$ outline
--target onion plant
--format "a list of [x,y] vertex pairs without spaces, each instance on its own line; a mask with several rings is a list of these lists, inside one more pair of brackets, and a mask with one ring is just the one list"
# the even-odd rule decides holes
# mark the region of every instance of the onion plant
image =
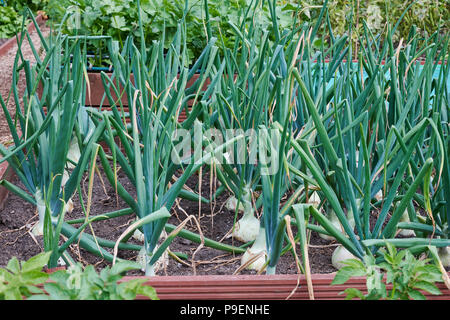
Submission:
[[[217,152],[202,152],[202,141],[195,141],[194,154],[190,156],[191,140],[187,141],[189,154],[179,156],[176,146],[178,131],[188,133],[191,127],[201,127],[198,123],[194,124],[195,115],[199,113],[203,105],[200,96],[209,96],[208,92],[204,93],[200,90],[209,74],[208,70],[217,52],[213,38],[194,65],[199,67],[194,70],[188,68],[185,27],[184,21],[180,21],[176,34],[169,49],[164,53],[165,34],[148,49],[142,40],[140,49],[134,46],[132,37],[128,38],[121,53],[117,50],[110,53],[114,68],[111,78],[104,73],[102,75],[105,87],[113,87],[118,91],[113,79],[118,79],[123,89],[122,94],[127,97],[130,108],[129,115],[131,126],[124,122],[112,97],[107,93],[112,105],[112,112],[108,114],[104,113],[100,115],[108,125],[104,138],[113,154],[113,164],[110,163],[105,152],[100,149],[100,158],[106,174],[111,184],[115,186],[118,193],[130,206],[140,220],[136,225],[142,228],[144,236],[144,245],[142,253],[144,257],[146,275],[155,274],[155,265],[173,239],[169,237],[158,246],[163,231],[170,215],[162,215],[160,219],[152,219],[152,215],[159,213],[163,210],[168,213],[175,201],[182,194],[192,199],[197,196],[183,189],[187,179]],[[196,69],[200,69],[200,77],[191,88],[198,88],[194,100],[200,100],[198,104],[194,101],[192,113],[181,126],[178,121],[179,114],[192,97],[186,95],[186,84],[194,76]],[[135,187],[137,195],[135,199],[125,190],[117,179],[116,170],[118,163]],[[217,151],[223,149],[227,144],[216,147]],[[135,81],[129,80],[132,74]],[[237,138],[227,143],[233,143]]]
[[[85,130],[78,130],[79,136],[85,139],[82,156],[71,171],[67,170],[68,154],[75,128],[81,129],[77,119],[84,105],[84,90],[85,84],[83,74],[85,70],[81,42],[76,42],[69,48],[67,38],[58,33],[46,40],[43,36],[29,9],[23,19],[30,15],[37,29],[45,54],[42,61],[35,49],[26,30],[22,32],[18,50],[13,67],[12,91],[15,104],[15,116],[10,115],[5,102],[0,96],[0,102],[13,139],[13,145],[8,148],[0,145],[0,152],[3,157],[0,161],[7,161],[16,174],[26,190],[20,188],[5,180],[0,183],[11,191],[27,201],[36,205],[39,216],[39,221],[32,231],[36,234],[42,234],[47,200],[51,215],[55,220],[61,210],[62,203],[67,204],[78,186],[88,162],[93,143],[103,130],[102,124],[87,135]],[[36,60],[35,66],[30,60],[24,59],[22,51],[22,41],[27,36]],[[22,98],[17,85],[22,70],[25,78],[26,88]],[[42,89],[41,95],[37,92],[39,85]]]
[[[333,236],[352,254],[361,259],[367,249],[376,254],[385,239],[417,251],[423,250],[429,242],[439,247],[449,246],[447,224],[447,203],[442,197],[444,190],[448,190],[446,178],[448,166],[446,149],[448,145],[448,96],[448,67],[436,63],[446,57],[448,45],[448,36],[441,40],[438,32],[427,40],[423,47],[419,48],[413,32],[403,48],[402,43],[395,49],[392,37],[395,27],[390,29],[382,47],[365,25],[365,46],[360,50],[358,62],[352,62],[351,44],[347,47],[341,45],[341,39],[331,39],[331,48],[314,53],[310,52],[296,67],[293,72],[298,84],[298,113],[303,121],[301,129],[290,142],[300,160],[301,166],[294,172],[303,178],[309,176],[318,189],[323,200],[338,218],[338,226],[313,206],[309,208],[312,217],[319,223],[320,227],[308,225],[311,229]],[[419,237],[395,239],[399,228],[414,229]],[[371,214],[375,208],[378,212],[375,223],[371,224]],[[422,56],[426,56],[423,66],[415,60]],[[385,196],[381,201],[374,197],[380,192]],[[444,239],[427,239],[429,235],[439,236]],[[400,222],[406,215],[410,222]],[[325,59],[331,55],[330,63],[325,63]],[[422,208],[422,213],[417,212],[417,207]]]
[[[243,214],[242,218],[234,224],[232,236],[241,241],[246,242],[255,240],[259,232],[260,222],[255,215],[254,192],[260,182],[260,173],[257,164],[257,150],[259,126],[263,126],[269,122],[271,102],[277,89],[272,78],[274,69],[279,68],[280,57],[271,60],[275,46],[269,45],[269,34],[251,23],[247,32],[246,18],[244,15],[240,28],[235,26],[235,30],[238,35],[233,50],[225,49],[224,58],[218,67],[218,71],[223,73],[222,81],[218,84],[209,110],[207,126],[217,129],[222,137],[227,138],[237,133],[245,133],[245,139],[228,150],[226,155],[228,160],[215,167],[211,166],[211,172],[216,172],[219,180],[223,186],[232,192],[233,196],[229,201],[230,205],[235,198],[235,206],[227,206],[232,210],[242,208]],[[261,45],[257,46],[255,38],[262,38]]]
[[[104,130],[104,123],[94,127],[85,109],[84,103],[86,94],[85,71],[85,52],[81,40],[71,41],[60,33],[52,34],[47,40],[43,36],[31,12],[27,10],[23,19],[29,16],[35,25],[44,53],[43,60],[34,46],[26,29],[22,32],[13,68],[12,92],[15,104],[15,113],[14,118],[8,111],[6,102],[0,96],[0,102],[13,139],[13,145],[8,148],[0,145],[0,152],[3,157],[0,161],[7,161],[18,177],[26,190],[5,180],[0,182],[6,188],[37,207],[39,220],[32,230],[35,235],[43,235],[44,249],[52,252],[48,267],[55,267],[61,258],[67,263],[74,263],[66,249],[76,240],[91,252],[98,245],[86,235],[79,238],[82,231],[94,220],[86,219],[80,229],[73,228],[64,221],[65,212],[72,209],[71,199],[76,190],[80,191],[80,182],[92,156],[95,143]],[[31,61],[24,59],[22,51],[22,41],[26,36],[35,58],[36,64],[32,65]],[[21,98],[17,85],[21,72],[25,75],[25,92]],[[71,158],[71,149],[74,145],[73,141],[77,141],[78,156]],[[68,238],[61,246],[59,242],[62,233]],[[100,254],[108,258],[109,252],[100,249]]]
[[[233,48],[229,49],[225,48],[221,59],[216,59],[213,69],[214,74],[220,76],[220,80],[216,84],[204,113],[199,115],[204,121],[204,126],[226,141],[240,132],[245,137],[225,151],[224,162],[218,163],[213,161],[209,164],[211,174],[216,175],[221,184],[214,197],[226,189],[233,194],[227,201],[227,208],[235,212],[235,220],[231,234],[233,238],[246,243],[255,242],[254,246],[248,249],[243,258],[243,265],[261,251],[265,252],[265,231],[260,228],[260,220],[255,214],[262,204],[262,198],[256,199],[255,191],[261,189],[261,167],[259,163],[258,143],[260,132],[268,129],[273,121],[284,123],[287,113],[283,104],[279,103],[287,80],[287,60],[284,49],[292,39],[294,30],[281,37],[275,12],[274,2],[268,3],[272,19],[271,29],[263,29],[258,23],[258,11],[261,1],[255,1],[245,11],[238,26],[229,22],[236,36]],[[264,254],[261,254],[259,259],[248,266],[259,270],[265,262]],[[239,210],[243,212],[242,218],[237,219]],[[282,188],[285,192],[288,188]]]
[[[283,214],[280,213],[280,206],[282,185],[285,181],[286,174],[284,165],[286,150],[286,133],[290,131],[290,122],[289,124],[290,113],[289,113],[284,124],[284,129],[281,136],[277,135],[277,131],[273,131],[272,135],[261,134],[260,143],[268,145],[265,147],[260,147],[260,159],[267,157],[265,148],[270,149],[272,159],[277,164],[271,163],[272,168],[269,170],[266,164],[261,160],[260,165],[268,171],[262,173],[261,177],[262,185],[262,191],[263,211],[260,235],[259,237],[265,239],[267,251],[268,264],[266,270],[267,274],[275,274],[276,266],[281,254],[284,237],[286,221]],[[284,100],[288,101],[289,97]],[[274,172],[270,171],[277,170]]]

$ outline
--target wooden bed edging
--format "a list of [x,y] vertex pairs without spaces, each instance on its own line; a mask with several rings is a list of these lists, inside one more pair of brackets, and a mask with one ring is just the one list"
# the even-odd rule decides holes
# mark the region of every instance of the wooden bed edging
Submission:
[[[289,300],[310,300],[304,275],[300,275],[299,287],[297,285],[298,275],[219,275],[199,276],[167,276],[141,277],[126,276],[120,281],[125,281],[138,278],[144,278],[149,280],[144,284],[154,287],[160,300],[268,300],[284,300],[288,298],[292,291],[296,288],[295,292],[290,296]],[[347,288],[356,288],[366,293],[366,279],[362,277],[355,277],[350,279],[343,285],[330,285],[334,278],[335,273],[329,274],[312,274],[314,297],[318,300],[345,300],[345,294],[339,294]],[[443,282],[436,284],[443,294],[437,296],[424,293],[428,300],[450,300],[450,291]],[[145,297],[140,296],[136,299],[144,299]]]

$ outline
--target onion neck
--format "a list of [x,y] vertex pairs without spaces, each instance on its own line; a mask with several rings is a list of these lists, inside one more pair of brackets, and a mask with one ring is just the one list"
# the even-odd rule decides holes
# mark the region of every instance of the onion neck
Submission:
[[44,223],[46,207],[42,192],[39,188],[37,190],[34,196],[36,203],[38,214],[38,219],[39,217],[38,223],[34,226],[32,231],[33,235],[38,236],[43,235]]
[[242,217],[250,216],[254,216],[254,211],[251,198],[252,192],[250,188],[251,187],[246,186],[248,187],[244,187],[242,197],[241,197],[244,210],[244,216]]
[[266,270],[266,274],[268,275],[272,275],[276,274],[276,266],[271,266],[273,267],[267,266]]
[[154,265],[150,265],[149,263],[146,263],[145,270],[145,275],[148,276],[154,276],[156,275]]
[[[150,250],[150,249],[146,239],[145,232],[144,235],[144,244],[140,251],[138,255],[137,261],[141,264],[141,270],[144,271],[146,276],[155,276],[157,271],[162,267],[160,266],[166,266],[168,263],[168,255],[166,250],[152,265],[150,262],[153,258],[153,254],[158,250],[159,246],[157,244],[153,250],[154,251]],[[163,234],[161,234],[159,239],[163,238]]]

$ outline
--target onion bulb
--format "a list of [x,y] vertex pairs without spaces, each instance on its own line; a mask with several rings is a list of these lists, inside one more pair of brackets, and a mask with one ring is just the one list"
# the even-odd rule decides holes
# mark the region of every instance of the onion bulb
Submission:
[[332,255],[332,265],[338,270],[345,266],[346,265],[342,262],[348,259],[359,259],[356,257],[342,245],[339,245],[334,251]]
[[[333,226],[340,230],[344,232],[343,228],[337,216],[333,210],[331,210],[328,216],[329,219]],[[347,217],[349,224],[352,229],[355,227],[355,222],[353,214],[353,211],[350,209],[347,215]],[[332,236],[331,236],[319,233],[319,236],[324,239],[330,241],[336,239]],[[356,199],[356,204],[358,208],[362,199]]]
[[[144,245],[139,252],[138,257],[137,255],[136,261],[141,265],[141,271],[145,272],[146,276],[154,276],[159,270],[163,269],[168,266],[169,262],[169,257],[168,250],[165,250],[163,254],[159,258],[153,265],[149,265],[149,261],[151,258],[147,255],[147,251]],[[163,232],[160,237],[160,241],[166,238],[166,234],[167,233]],[[154,253],[158,250],[159,246],[158,245],[154,248],[153,253]]]
[[[341,230],[341,225],[339,220],[334,212],[334,211],[331,210],[330,215],[329,213],[328,218],[334,227],[340,230]],[[323,239],[330,241],[334,240],[336,239],[332,236],[321,233],[319,233],[319,236]]]
[[450,247],[448,246],[446,247],[441,247],[437,248],[438,254],[441,261],[444,267],[450,267]]
[[[236,210],[238,200],[234,196],[230,196],[226,202],[225,207],[230,211],[235,212]],[[238,210],[241,212],[245,211],[244,210],[244,207],[242,203],[240,201]]]
[[321,201],[319,196],[317,192],[315,191],[314,191],[309,198],[309,199],[308,203],[312,204],[317,210],[320,204],[320,200]]
[[144,242],[144,234],[138,229],[136,229],[133,234],[132,237],[134,239],[140,242]]
[[38,223],[34,226],[32,230],[32,234],[35,236],[43,236],[44,222],[46,207],[45,202],[43,198],[43,194],[41,190],[39,189],[38,188],[34,196],[36,202],[38,217]]
[[245,253],[241,256],[241,265],[247,264],[249,260],[260,254],[260,256],[253,262],[246,267],[246,269],[260,271],[263,267],[266,262],[267,253],[266,242],[266,234],[264,228],[260,228],[260,231],[255,241],[251,247],[247,249]]
[[240,241],[245,242],[252,241],[256,239],[260,230],[260,221],[252,214],[244,215],[236,224],[232,233],[233,237]]
[[[44,232],[44,222],[46,207],[45,201],[44,201],[42,192],[39,188],[37,190],[34,197],[36,201],[37,210],[38,216],[38,221],[32,229],[32,234],[35,236],[42,236]],[[65,203],[64,208],[63,207],[64,212],[72,212],[72,211],[74,207],[73,202],[70,198],[66,204]],[[56,223],[57,218],[52,216],[51,218],[52,218],[53,223]]]
[[236,223],[233,229],[232,236],[236,239],[243,242],[247,242],[252,241],[256,239],[260,231],[260,223],[259,219],[254,216],[254,211],[251,200],[251,193],[249,188],[245,188],[242,196],[243,214],[242,218],[238,221]]
[[377,201],[381,201],[383,197],[383,193],[381,189],[375,194],[375,197]]

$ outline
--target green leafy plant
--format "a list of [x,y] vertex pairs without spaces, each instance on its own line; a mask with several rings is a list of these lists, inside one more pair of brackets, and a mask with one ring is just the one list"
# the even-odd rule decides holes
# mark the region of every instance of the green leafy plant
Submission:
[[[445,91],[448,86],[448,67],[435,62],[445,59],[448,50],[448,37],[441,39],[437,31],[427,39],[427,44],[420,45],[414,37],[409,38],[406,47],[394,48],[393,36],[396,27],[389,27],[384,43],[375,42],[365,25],[365,35],[367,42],[377,46],[360,49],[358,62],[352,62],[352,51],[346,37],[335,38],[331,48],[318,51],[306,45],[304,59],[294,71],[298,86],[297,113],[299,130],[291,141],[295,151],[289,168],[301,181],[306,179],[319,195],[322,203],[318,208],[310,207],[311,217],[321,226],[316,228],[312,223],[307,227],[322,234],[333,235],[351,254],[361,259],[368,249],[374,254],[386,240],[402,248],[414,248],[416,253],[429,243],[429,234],[440,238],[431,240],[431,244],[438,247],[449,247],[447,222],[449,204],[443,195],[448,189],[448,158],[446,150],[448,143],[448,102]],[[394,239],[406,229],[416,231],[415,238]],[[416,62],[417,58],[422,55],[426,57],[424,65]],[[381,211],[374,217],[373,207]],[[371,224],[371,217],[375,218],[375,224]],[[401,58],[397,60],[396,50]],[[419,212],[416,207],[424,209]]]
[[13,36],[19,31],[22,24],[22,18],[12,7],[4,6],[0,6],[0,39],[5,39],[10,38]]
[[143,284],[148,280],[141,278],[134,279],[127,281],[121,281],[127,271],[139,269],[140,265],[134,262],[120,260],[112,267],[107,266],[98,273],[92,265],[84,267],[79,263],[69,266],[67,270],[59,270],[50,274],[43,271],[51,256],[51,252],[43,252],[25,261],[19,262],[17,258],[12,257],[5,268],[0,268],[0,300],[20,300],[24,299],[35,300],[134,300],[138,295],[145,296],[153,300],[158,300],[155,288]]
[[[212,156],[208,152],[203,156],[198,152],[186,159],[175,161],[172,156],[176,151],[173,140],[179,127],[178,117],[181,110],[189,100],[186,83],[194,77],[194,73],[187,68],[187,51],[185,21],[181,20],[178,25],[177,33],[168,52],[164,54],[164,35],[147,49],[144,41],[140,42],[140,50],[133,42],[133,38],[127,38],[124,51],[120,52],[118,42],[113,40],[110,50],[110,57],[114,64],[114,70],[110,78],[105,72],[101,73],[105,89],[111,87],[119,97],[119,88],[124,87],[122,94],[126,95],[130,109],[129,117],[131,121],[131,128],[123,119],[117,104],[106,89],[106,94],[112,106],[112,112],[108,114],[98,114],[100,118],[94,121],[104,120],[107,124],[107,129],[104,134],[104,139],[112,152],[113,165],[109,161],[105,152],[101,148],[99,155],[108,180],[115,188],[118,194],[133,210],[140,220],[136,225],[144,233],[144,245],[139,257],[143,262],[146,275],[153,275],[159,262],[164,260],[164,253],[176,234],[180,232],[182,228],[177,228],[172,235],[159,244],[173,205],[177,197],[197,198],[195,194],[183,189],[185,182]],[[217,51],[213,39],[195,63],[200,70],[200,76],[189,89],[194,91],[194,95],[203,95],[200,91],[208,76]],[[137,197],[133,198],[117,179],[117,163],[136,188]],[[181,127],[190,129],[196,113]],[[144,31],[140,27],[140,40],[144,38]],[[201,111],[202,103],[195,107],[197,112]],[[132,84],[130,80],[132,73],[135,78]],[[216,147],[221,150],[226,144]],[[118,135],[116,140],[113,136],[113,132]],[[232,139],[228,144],[232,143],[237,139]],[[130,237],[124,235],[125,241]],[[174,175],[178,170],[179,176]],[[119,147],[118,140],[123,147]],[[142,26],[140,18],[138,23]]]
[[[318,43],[321,43],[321,36],[328,40],[334,36],[341,36],[345,34],[349,35],[355,43],[358,43],[358,39],[364,35],[364,23],[367,23],[371,31],[376,35],[384,35],[387,31],[387,25],[398,20],[404,14],[403,22],[399,26],[393,36],[396,41],[409,38],[411,28],[414,27],[415,31],[415,36],[419,38],[425,37],[430,35],[440,28],[443,35],[450,30],[450,12],[448,9],[448,1],[418,0],[410,0],[406,1],[398,0],[351,1],[345,0],[332,0],[328,2],[328,12],[329,22],[333,30],[333,34],[328,31],[325,24],[318,30],[319,34]],[[299,21],[308,21],[313,22],[317,21],[320,14],[320,10],[324,2],[323,0],[298,0],[296,1],[286,0],[280,2],[284,7],[290,6],[294,3],[300,6],[297,14]],[[353,28],[350,35],[348,29],[349,22],[353,24]],[[405,8],[409,9],[404,13]]]
[[[60,232],[70,239],[69,243],[61,247],[66,249],[70,243],[76,240],[82,229],[77,230],[58,218],[62,212],[71,210],[72,197],[79,187],[83,175],[89,166],[89,160],[96,156],[94,145],[106,125],[102,123],[94,128],[85,109],[86,90],[84,76],[85,66],[84,61],[85,51],[80,41],[75,41],[70,51],[61,49],[68,46],[68,39],[60,34],[45,39],[30,10],[23,16],[31,18],[35,26],[45,52],[43,60],[37,52],[36,48],[31,44],[36,64],[32,65],[31,60],[23,60],[22,47],[22,40],[29,35],[27,29],[23,32],[13,67],[12,94],[15,104],[15,114],[7,108],[8,101],[0,97],[0,106],[3,111],[14,142],[12,146],[7,147],[0,144],[1,162],[7,161],[24,186],[26,190],[6,180],[1,180],[0,184],[26,201],[36,206],[39,220],[32,230],[35,235],[43,235],[45,248],[55,252],[51,260],[50,266],[55,268],[58,254],[67,260],[68,255],[56,251],[51,243],[58,244]],[[23,69],[26,80],[26,89],[22,97],[16,84]],[[88,250],[98,245],[84,234],[78,240]],[[72,141],[78,142],[78,156],[71,156]],[[47,210],[49,222],[44,235],[44,222]],[[107,258],[109,253],[105,250],[100,253]],[[51,230],[53,225],[58,224],[58,230]],[[42,87],[42,92],[38,94],[38,86]],[[50,236],[55,231],[56,236]],[[61,55],[62,50],[65,54]]]
[[[395,246],[386,242],[386,248],[382,248],[379,252],[381,255],[382,259],[377,259],[371,255],[365,255],[363,261],[355,259],[349,259],[343,262],[345,266],[338,270],[332,284],[334,285],[343,284],[348,281],[351,276],[363,276],[367,278],[366,283],[367,293],[365,294],[359,290],[354,288],[348,288],[343,291],[346,295],[347,300],[358,298],[365,300],[375,300],[379,299],[394,300],[406,300],[410,299],[419,300],[426,300],[425,296],[420,290],[436,295],[442,294],[435,283],[443,281],[441,272],[438,266],[432,263],[432,259],[427,258],[423,259],[418,259],[407,249],[401,250],[397,250]],[[392,287],[388,288],[389,283]]]
[[24,298],[28,298],[35,294],[44,294],[43,290],[38,287],[37,286],[43,283],[48,279],[49,275],[41,270],[47,265],[51,252],[44,252],[31,258],[27,261],[21,261],[20,263],[16,257],[11,258],[5,268],[0,268],[0,300],[21,300]]
[[107,266],[97,273],[93,265],[88,265],[84,269],[80,263],[69,266],[67,270],[60,270],[50,274],[49,281],[44,284],[45,294],[34,295],[29,299],[46,300],[134,300],[139,295],[145,296],[153,300],[158,300],[156,292],[154,288],[143,284],[148,280],[141,278],[120,282],[125,271],[134,270],[141,268],[138,263],[127,261],[119,261],[112,267]]
[[[251,246],[246,251],[241,260],[241,267],[262,271],[267,259],[271,260],[267,273],[274,273],[284,238],[283,218],[280,212],[280,200],[288,188],[286,173],[282,167],[283,156],[276,157],[276,154],[284,155],[284,138],[282,146],[270,144],[276,140],[276,129],[271,128],[273,123],[284,124],[288,133],[291,128],[292,109],[290,109],[292,76],[286,65],[296,62],[298,51],[295,50],[306,28],[297,35],[297,29],[284,29],[275,1],[263,2],[268,8],[270,15],[270,26],[260,24],[257,18],[247,22],[248,18],[258,16],[259,1],[255,1],[237,23],[231,22],[235,36],[234,47],[224,49],[223,58],[215,62],[216,73],[221,75],[221,81],[215,84],[216,88],[211,99],[206,100],[209,109],[199,116],[205,121],[205,127],[220,133],[220,137],[227,137],[230,132],[241,132],[245,134],[244,139],[226,152],[227,161],[210,162],[210,172],[218,178],[220,185],[213,197],[217,197],[224,189],[232,193],[226,203],[228,209],[235,212],[235,221],[230,236]],[[288,208],[301,193],[295,192],[287,206]],[[258,213],[260,208],[264,216],[259,220]],[[244,214],[238,220],[238,215],[240,211]],[[267,162],[269,149],[271,161]],[[260,197],[258,190],[263,190]],[[282,211],[287,213],[287,207]],[[282,149],[275,151],[278,147]]]
[[[193,0],[189,1],[179,0],[144,0],[139,2],[142,10],[140,18],[137,2],[130,0],[83,0],[79,1],[65,0],[49,0],[46,9],[54,25],[59,26],[66,35],[87,35],[92,36],[107,35],[118,41],[123,46],[125,39],[130,35],[135,37],[137,42],[141,42],[138,20],[141,18],[145,36],[143,40],[148,47],[154,40],[159,40],[163,32],[165,36],[164,48],[168,49],[177,32],[178,21],[182,19],[186,20],[186,32],[187,52],[189,61],[193,61],[198,58],[211,37],[210,30],[220,41],[219,46],[232,47],[235,37],[231,24],[239,24],[240,17],[244,15],[252,1],[246,0],[233,1],[229,0],[222,1],[216,0]],[[95,67],[101,66],[102,55],[108,54],[104,41],[90,41],[89,48],[95,56],[91,61]],[[258,22],[265,28],[271,27],[271,19],[266,2],[257,12]],[[278,10],[279,17],[285,27],[291,25],[290,12]],[[63,18],[68,11],[72,17],[63,22]],[[245,22],[251,22],[250,15]]]
[[[73,31],[70,36],[60,32],[45,40],[37,26],[45,54],[43,59],[32,45],[36,60],[34,65],[19,52],[14,63],[12,97],[16,105],[15,116],[7,110],[8,101],[0,100],[13,140],[12,147],[0,146],[0,153],[16,173],[26,190],[2,180],[0,184],[36,206],[40,215],[40,226],[44,231],[44,249],[53,252],[49,263],[52,267],[60,257],[70,262],[65,251],[70,243],[79,240],[80,246],[110,261],[116,257],[103,248],[141,250],[147,275],[154,274],[158,262],[175,236],[184,235],[238,254],[261,246],[268,273],[274,273],[280,255],[295,248],[291,240],[299,240],[306,253],[306,235],[288,236],[287,215],[293,212],[299,230],[309,229],[335,238],[348,251],[361,260],[368,254],[379,257],[379,250],[387,242],[415,253],[423,252],[429,243],[443,250],[450,245],[448,224],[450,203],[446,198],[450,184],[448,160],[448,64],[442,63],[448,55],[448,36],[443,38],[439,30],[419,41],[413,30],[400,46],[394,39],[400,25],[387,24],[383,39],[372,34],[369,22],[358,25],[346,24],[347,35],[334,36],[328,3],[324,3],[314,24],[287,26],[281,11],[295,10],[293,6],[278,7],[277,0],[245,3],[227,19],[224,30],[215,15],[226,13],[210,1],[186,2],[128,1],[85,1],[84,18],[93,23],[100,19],[98,30]],[[209,167],[212,178],[216,172],[220,185],[213,198],[228,189],[236,198],[236,218],[241,203],[245,217],[234,225],[244,228],[243,220],[252,221],[252,238],[239,248],[214,242],[167,223],[177,198],[181,197],[203,203],[212,203],[185,186],[188,178],[203,167]],[[262,177],[262,151],[256,163],[246,156],[243,162],[218,163],[218,151],[232,145],[231,158],[237,158],[237,139],[246,147],[252,139],[246,136],[249,129],[260,133],[269,128],[277,129],[266,140],[280,135],[282,144],[270,146],[271,151],[279,155],[278,172]],[[89,205],[84,206],[80,180],[89,168],[89,177],[94,177],[98,157],[108,180],[129,208],[89,218]],[[112,70],[100,73],[110,109],[86,108],[88,43],[92,40],[104,42]],[[95,220],[109,219],[126,214],[135,214],[138,219],[115,243],[81,231]],[[85,218],[65,221],[65,207],[77,189]],[[210,130],[219,130],[224,137],[229,129],[243,133],[224,144],[206,136]],[[136,227],[144,233],[144,246],[126,243]],[[190,151],[195,146],[195,154],[179,156],[175,142],[181,137]],[[190,37],[202,34],[198,55],[192,60]],[[118,179],[120,169],[135,188],[136,196],[122,185]],[[81,147],[79,160],[68,159],[73,140]],[[24,71],[27,87],[22,97],[17,88],[20,71]],[[354,51],[354,30],[362,29],[359,39],[368,46]],[[62,7],[61,29],[76,7]],[[398,239],[397,235],[405,230],[414,231],[415,238]],[[163,12],[161,26],[152,15]],[[187,119],[179,124],[179,114],[186,110]],[[321,199],[311,206],[312,191]],[[202,142],[196,140],[195,130],[200,127]],[[170,14],[172,9],[160,10],[163,4],[182,14]],[[324,41],[325,29],[329,38],[329,48]],[[60,235],[69,238],[60,246]],[[71,5],[82,8],[82,3],[66,2]],[[198,24],[192,23],[191,14],[198,18]],[[163,230],[172,232],[165,240]]]
[[35,13],[39,10],[42,10],[46,4],[47,4],[48,0],[5,0],[3,1],[7,3],[7,5],[13,8],[20,14],[22,14],[24,10],[28,7],[31,11]]

